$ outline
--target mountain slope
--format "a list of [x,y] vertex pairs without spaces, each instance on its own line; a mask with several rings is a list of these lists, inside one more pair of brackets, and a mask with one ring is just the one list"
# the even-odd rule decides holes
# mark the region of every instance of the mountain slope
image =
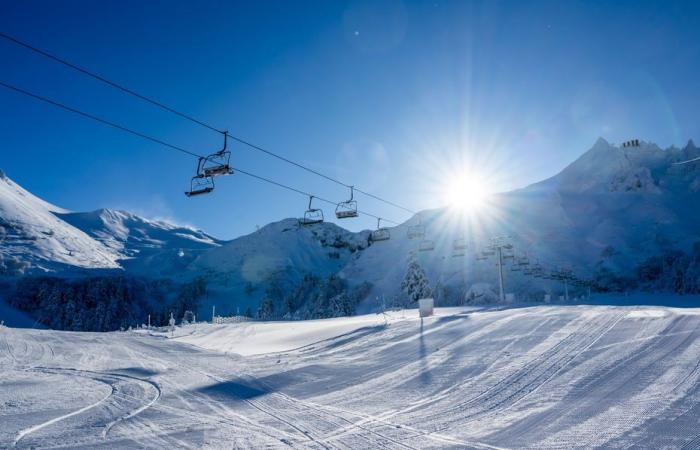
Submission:
[[[159,221],[145,219],[128,212],[103,209],[87,213],[71,212],[40,199],[27,191],[0,171],[0,274],[17,275],[27,272],[49,272],[58,273],[89,269],[128,269],[139,274],[172,273],[183,268],[182,260],[190,261],[203,250],[218,246],[221,242],[200,231]],[[152,264],[157,259],[161,264]]]
[[232,310],[225,305],[232,303],[230,299],[235,299],[235,306],[241,308],[255,308],[273,284],[277,290],[291,289],[308,274],[323,278],[336,273],[361,253],[368,245],[369,232],[352,233],[331,223],[322,223],[308,227],[300,226],[297,219],[286,219],[267,225],[253,233],[233,240],[219,247],[201,254],[186,269],[190,275],[205,276],[210,283],[209,302],[218,302],[223,312]]
[[64,222],[56,215],[68,213],[63,209],[52,205],[36,197],[8,178],[4,173],[0,172],[0,239],[2,243],[0,250],[0,256],[6,273],[23,272],[25,268],[33,267],[39,270],[48,271],[71,267],[78,268],[91,268],[112,269],[120,267],[117,261],[119,254],[95,240],[82,231]]

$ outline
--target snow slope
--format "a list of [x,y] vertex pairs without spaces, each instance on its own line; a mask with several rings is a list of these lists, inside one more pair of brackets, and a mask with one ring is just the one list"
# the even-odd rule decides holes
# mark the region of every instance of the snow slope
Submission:
[[[303,322],[285,330],[272,323],[258,323],[254,341],[261,351],[279,346],[282,339],[306,346],[277,353],[242,356],[207,350],[173,339],[137,333],[80,333],[0,328],[0,448],[193,448],[210,449],[237,448],[367,449],[496,448],[695,448],[700,440],[697,424],[700,419],[700,310],[654,307],[542,306],[507,310],[457,311],[421,321],[414,317],[356,328],[358,318],[329,320],[339,328],[335,336],[316,322]],[[225,327],[198,329],[192,337],[215,345],[237,335],[246,340],[238,324]]]

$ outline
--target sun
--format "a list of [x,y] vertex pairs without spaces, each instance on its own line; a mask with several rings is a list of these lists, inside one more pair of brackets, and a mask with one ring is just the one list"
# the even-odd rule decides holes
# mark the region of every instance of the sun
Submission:
[[467,213],[477,211],[485,206],[488,196],[489,196],[485,180],[473,173],[469,172],[463,172],[458,175],[454,175],[446,182],[443,193],[443,201],[452,209]]

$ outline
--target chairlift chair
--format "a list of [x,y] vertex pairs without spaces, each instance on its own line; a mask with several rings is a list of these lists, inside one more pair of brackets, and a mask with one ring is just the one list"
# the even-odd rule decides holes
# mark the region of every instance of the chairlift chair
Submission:
[[214,190],[214,181],[212,177],[205,177],[197,175],[197,176],[192,177],[189,191],[186,191],[185,194],[188,197],[192,197],[210,193]]
[[231,155],[230,151],[227,151],[227,140],[228,132],[222,132],[224,139],[224,144],[222,149],[217,152],[204,157],[200,157],[198,167],[198,175],[205,177],[211,177],[234,174],[230,166],[230,159]]
[[468,245],[465,239],[463,238],[459,238],[454,240],[453,244],[452,255],[454,257],[458,257],[465,256]]
[[468,244],[464,238],[459,238],[454,240],[453,244],[453,248],[456,249],[465,250],[468,248]]
[[350,199],[347,201],[338,203],[335,210],[335,214],[338,219],[354,218],[358,217],[357,202],[353,200],[354,194],[354,190],[353,186],[350,186]]
[[528,266],[529,264],[529,260],[526,255],[522,257],[518,257],[517,260],[516,259],[518,265],[523,266]]
[[303,218],[300,220],[301,224],[306,226],[321,223],[324,221],[324,217],[322,209],[317,208],[312,208],[312,201],[315,196],[309,196],[308,208],[305,212]]
[[381,218],[377,218],[377,229],[371,232],[370,236],[370,240],[373,242],[388,240],[390,239],[390,233],[388,228],[382,227],[380,225]]
[[488,256],[484,255],[482,251],[481,253],[476,253],[476,260],[483,261],[488,259]]
[[434,241],[430,240],[422,240],[419,245],[419,251],[423,252],[428,251],[433,251],[435,247],[435,245]]
[[408,227],[407,234],[408,239],[414,240],[415,239],[422,239],[425,234],[425,227],[422,223],[422,218],[420,214],[418,216],[418,224]]
[[511,271],[521,271],[520,267],[516,265],[512,265],[511,267]]

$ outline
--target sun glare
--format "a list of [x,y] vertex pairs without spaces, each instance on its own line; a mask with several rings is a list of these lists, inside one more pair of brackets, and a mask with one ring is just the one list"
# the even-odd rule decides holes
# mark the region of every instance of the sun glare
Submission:
[[476,211],[485,205],[488,193],[483,179],[471,173],[464,173],[454,177],[446,184],[444,192],[444,201],[449,207],[459,211],[468,213]]

